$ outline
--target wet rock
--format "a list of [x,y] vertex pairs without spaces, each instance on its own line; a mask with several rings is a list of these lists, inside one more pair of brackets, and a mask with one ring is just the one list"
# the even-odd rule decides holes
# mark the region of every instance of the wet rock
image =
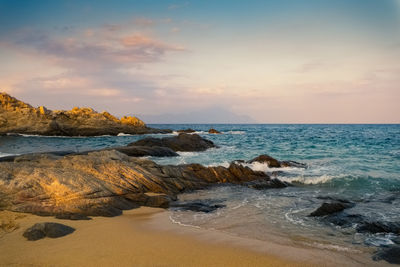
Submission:
[[387,248],[383,248],[378,250],[373,256],[373,260],[377,261],[384,260],[392,264],[400,264],[400,246],[398,245],[394,245]]
[[158,138],[148,137],[135,142],[129,144],[128,146],[135,146],[158,147],[166,147],[171,149],[174,151],[204,151],[210,148],[216,147],[212,141],[205,139],[196,134],[190,134],[182,133],[177,136],[172,137]]
[[82,214],[68,213],[61,213],[63,214],[58,214],[54,217],[58,219],[73,220],[91,220],[91,218],[87,216]]
[[179,210],[185,210],[199,212],[209,213],[214,211],[220,208],[222,208],[226,207],[225,205],[217,204],[208,204],[200,202],[188,202],[186,203],[175,203],[171,204],[171,208],[172,207]]
[[30,241],[35,241],[41,239],[45,237],[54,238],[58,238],[72,233],[76,230],[73,228],[62,224],[56,223],[47,222],[43,223],[37,223],[31,227],[26,230],[22,235]]
[[248,163],[252,163],[256,162],[261,163],[267,163],[268,167],[272,167],[270,168],[277,167],[281,167],[281,165],[279,161],[274,158],[271,157],[271,156],[264,154],[252,159],[253,160],[248,161]]
[[210,128],[208,132],[208,133],[213,134],[223,134],[221,132],[213,128]]
[[281,167],[288,167],[303,168],[307,168],[307,165],[303,163],[301,163],[294,161],[284,161],[280,162]]
[[248,186],[247,187],[259,190],[265,189],[278,188],[282,188],[290,186],[290,184],[283,181],[281,181],[277,179],[270,179],[266,180],[259,180],[248,182],[242,185]]
[[196,131],[190,128],[186,129],[184,129],[176,131],[179,133],[192,133],[196,132]]
[[317,217],[324,216],[343,211],[344,209],[352,207],[352,205],[348,203],[339,202],[327,203],[325,202],[316,210],[309,215],[311,217]]
[[343,227],[351,227],[365,221],[365,219],[362,215],[356,214],[347,214],[344,212],[339,212],[341,213],[332,214],[325,217],[324,216],[324,220],[332,224],[337,225]]
[[150,156],[157,157],[169,157],[180,156],[176,152],[171,149],[167,147],[153,146],[154,147],[142,146],[127,146],[123,147],[119,147],[111,148],[116,150],[129,156],[136,157]]
[[358,227],[356,229],[357,232],[366,233],[366,232],[371,233],[391,233],[400,234],[400,223],[392,222],[383,222],[376,221],[372,222],[364,222],[360,223]]

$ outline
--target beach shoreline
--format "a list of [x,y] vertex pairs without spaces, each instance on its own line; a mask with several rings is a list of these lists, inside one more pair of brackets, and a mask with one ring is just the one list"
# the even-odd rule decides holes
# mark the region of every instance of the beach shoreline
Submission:
[[[376,265],[383,266],[384,262],[374,262],[367,257],[313,248],[294,246],[287,244],[249,239],[228,234],[224,232],[183,226],[173,223],[168,216],[170,212],[157,208],[142,207],[137,209],[124,211],[123,215],[109,218],[105,217],[95,217],[91,220],[74,221],[57,219],[53,217],[46,217],[2,211],[0,215],[3,221],[9,217],[9,222],[13,222],[19,228],[0,236],[0,266],[138,266],[339,266],[344,264],[355,266]],[[76,229],[74,233],[60,238],[46,238],[36,241],[27,241],[22,235],[23,231],[37,222],[58,222],[72,227]]]

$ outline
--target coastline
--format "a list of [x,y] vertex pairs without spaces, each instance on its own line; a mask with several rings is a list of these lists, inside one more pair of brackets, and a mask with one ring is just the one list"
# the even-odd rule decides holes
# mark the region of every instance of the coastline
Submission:
[[[105,217],[95,217],[91,220],[76,221],[55,219],[54,217],[41,217],[36,215],[7,212],[0,212],[1,217],[12,217],[16,215],[21,216],[16,221],[19,228],[0,237],[0,266],[6,266],[109,266],[280,266],[341,266],[345,265],[360,266],[370,265],[383,266],[384,262],[374,262],[367,257],[307,247],[293,246],[284,242],[262,241],[235,236],[219,231],[208,230],[181,226],[173,223],[169,218],[169,211],[157,208],[142,207],[137,209],[124,211],[123,215],[109,218]],[[36,241],[27,241],[22,235],[23,231],[37,222],[57,222],[76,228],[75,232],[64,237],[54,239],[46,238]]]

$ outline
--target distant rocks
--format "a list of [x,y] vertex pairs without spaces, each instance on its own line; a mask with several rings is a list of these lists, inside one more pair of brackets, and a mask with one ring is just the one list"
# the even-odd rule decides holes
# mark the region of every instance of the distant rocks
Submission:
[[74,228],[58,223],[46,222],[44,223],[37,223],[31,227],[26,230],[23,234],[23,235],[27,240],[31,241],[35,241],[46,237],[53,238],[58,238],[72,233],[76,230]]
[[196,131],[190,128],[186,129],[179,130],[176,132],[180,133],[195,133]]
[[121,120],[106,112],[99,113],[90,108],[80,108],[76,107],[69,111],[53,111],[49,110],[44,107],[35,108],[5,93],[0,93],[0,135],[10,133],[27,134],[69,136],[86,136],[109,135],[118,135],[119,133],[134,134],[159,133],[168,133],[172,130],[165,130],[153,129],[146,126],[143,121],[135,117],[123,117]]
[[329,203],[325,202],[316,210],[309,215],[311,217],[317,217],[324,216],[340,212],[347,208],[349,208],[353,206],[352,204],[348,203],[341,202],[337,202]]
[[247,161],[247,163],[254,163],[256,162],[261,163],[265,163],[271,168],[288,167],[305,168],[308,166],[305,164],[293,161],[279,161],[276,159],[268,155],[264,154],[254,158],[251,160]]
[[221,132],[213,128],[210,128],[208,132],[208,133],[213,134],[223,134]]
[[171,149],[174,151],[204,151],[210,148],[217,147],[212,141],[203,138],[196,134],[190,134],[182,133],[177,136],[161,138],[155,138],[151,137],[145,138],[135,142],[129,144],[128,146],[134,146],[155,147],[166,147]]

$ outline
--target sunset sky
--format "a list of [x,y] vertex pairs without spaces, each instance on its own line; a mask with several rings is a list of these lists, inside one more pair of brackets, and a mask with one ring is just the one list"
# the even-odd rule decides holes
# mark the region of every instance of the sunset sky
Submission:
[[52,109],[69,109],[75,106],[89,106],[99,111],[107,110],[116,115],[139,115],[147,122],[182,123],[186,122],[213,123],[400,123],[400,0],[327,0],[201,1],[46,1],[0,0],[0,90],[8,93],[35,106],[42,105]]

